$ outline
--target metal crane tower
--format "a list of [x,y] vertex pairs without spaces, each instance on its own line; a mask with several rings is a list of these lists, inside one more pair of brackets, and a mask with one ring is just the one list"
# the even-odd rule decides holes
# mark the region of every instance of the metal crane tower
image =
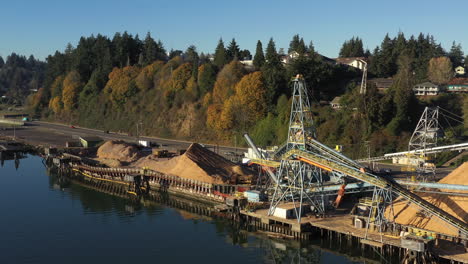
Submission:
[[422,176],[429,173],[435,173],[435,166],[431,163],[427,163],[426,149],[435,147],[437,144],[437,140],[441,131],[439,127],[439,107],[426,107],[415,129],[409,142],[409,151],[419,150],[420,152],[419,156],[414,157],[417,163],[416,168],[417,173]]
[[439,132],[440,132],[438,119],[439,117],[439,107],[426,107],[415,129],[409,142],[409,151],[416,150],[424,150],[428,148],[435,147],[437,144],[437,140]]
[[[321,169],[303,161],[289,157],[281,159],[279,168],[276,173],[276,177],[274,191],[269,211],[269,215],[273,215],[277,207],[280,202],[291,203],[295,211],[295,216],[299,222],[304,211],[310,209],[318,214],[323,214],[325,209],[324,200],[324,196],[320,194],[321,187],[323,182]],[[312,115],[306,87],[303,79],[301,75],[297,75],[293,81],[294,84],[288,136],[286,145],[284,146],[283,151],[289,151],[294,149],[307,150],[309,144],[311,144],[315,137],[315,130],[312,118]],[[312,208],[307,208],[303,203],[306,202]],[[314,189],[318,192],[310,192],[309,189]]]

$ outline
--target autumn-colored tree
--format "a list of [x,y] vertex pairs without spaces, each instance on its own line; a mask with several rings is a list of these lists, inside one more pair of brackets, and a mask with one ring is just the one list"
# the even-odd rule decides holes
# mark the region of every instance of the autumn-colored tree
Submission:
[[185,89],[187,85],[188,80],[191,78],[192,70],[192,65],[189,63],[185,63],[180,66],[172,72],[171,79],[171,86],[172,90],[177,91]]
[[237,83],[243,76],[245,71],[243,66],[239,61],[234,60],[223,68],[218,75],[213,89],[213,103],[222,103],[230,97],[234,92],[234,88]]
[[199,94],[197,82],[193,76],[187,81],[186,93],[187,99],[189,99],[191,101],[198,99]]
[[176,56],[167,62],[156,74],[153,81],[154,83],[154,87],[157,89],[164,90],[171,89],[172,85],[172,81],[171,80],[173,71],[180,66],[183,62],[182,58],[180,56]]
[[436,57],[438,58],[433,58],[429,61],[428,72],[428,79],[437,84],[444,84],[446,83],[453,77],[452,64],[449,58],[447,57]]
[[253,123],[258,120],[264,117],[267,108],[266,99],[266,89],[262,75],[263,74],[259,71],[252,73],[245,76],[240,80],[235,87],[236,92],[235,96],[239,103],[239,106],[244,110],[242,114],[246,114],[246,123]]
[[51,86],[50,89],[51,93],[51,97],[61,96],[62,95],[63,85],[64,77],[63,75],[59,75],[54,81]]
[[63,82],[62,100],[64,108],[67,111],[71,111],[71,110],[76,108],[78,100],[78,95],[79,95],[82,84],[81,83],[81,79],[79,73],[76,71],[72,71],[68,73]]
[[160,61],[157,61],[143,68],[139,74],[136,79],[136,83],[139,89],[143,91],[148,90],[153,87],[153,79],[155,74],[164,66],[164,62]]
[[57,114],[62,110],[63,106],[62,105],[61,98],[60,96],[56,96],[52,98],[49,103],[49,108],[56,114]]
[[203,98],[203,105],[204,107],[208,107],[212,102],[212,95],[209,91],[208,94],[207,92]]
[[221,130],[219,119],[220,116],[223,108],[223,105],[221,104],[212,104],[208,106],[207,113],[207,126],[210,127],[210,128],[218,131]]
[[112,72],[109,75],[109,80],[105,86],[104,91],[108,97],[115,105],[120,106],[126,102],[128,98],[136,94],[139,88],[136,86],[135,79],[138,75],[140,71],[139,67],[132,66],[128,66],[123,68],[114,68]]

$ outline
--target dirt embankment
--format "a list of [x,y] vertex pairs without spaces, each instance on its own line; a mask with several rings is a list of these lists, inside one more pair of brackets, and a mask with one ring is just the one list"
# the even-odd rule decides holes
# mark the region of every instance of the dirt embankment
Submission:
[[[407,201],[400,197],[395,200],[393,208],[394,208],[395,221],[398,223],[447,234],[455,236],[458,236],[458,230],[434,216],[431,217],[426,215],[423,211],[416,206],[410,205]],[[418,192],[417,194],[424,199],[438,207],[444,211],[463,221],[468,222],[468,197],[458,195],[442,194],[438,194]],[[439,183],[465,185],[468,183],[468,163],[467,161],[451,173],[439,181]],[[452,192],[463,193],[463,191],[445,190],[439,190],[445,192]],[[386,211],[387,217],[391,219],[389,207]]]
[[167,160],[158,160],[155,156],[151,155],[144,158],[135,163],[134,166],[141,167],[147,167],[150,169],[164,173],[178,176],[184,178],[191,179],[208,183],[221,184],[225,184],[229,183],[234,184],[240,181],[245,181],[253,177],[253,172],[232,162],[213,152],[203,147],[198,144],[194,143],[187,150],[183,155]]

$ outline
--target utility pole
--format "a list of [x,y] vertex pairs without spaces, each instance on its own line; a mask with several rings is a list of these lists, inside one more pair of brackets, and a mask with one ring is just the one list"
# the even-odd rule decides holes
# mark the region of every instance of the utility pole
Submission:
[[357,60],[362,63],[363,63],[363,72],[361,84],[360,90],[360,94],[366,94],[367,86],[367,62],[365,60],[361,59]]

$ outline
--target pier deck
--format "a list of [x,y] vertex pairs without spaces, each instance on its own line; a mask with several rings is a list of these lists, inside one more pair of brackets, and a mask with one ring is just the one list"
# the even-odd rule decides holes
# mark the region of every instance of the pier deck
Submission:
[[[300,223],[295,219],[286,219],[273,216],[268,216],[268,209],[261,209],[254,212],[241,211],[241,214],[258,219],[263,223],[272,225],[277,224],[288,226],[290,226],[292,231],[302,232],[305,228],[309,227],[317,228],[325,232],[333,231],[338,234],[355,237],[359,239],[362,244],[368,245],[374,247],[381,248],[386,245],[402,248],[401,241],[401,237],[385,233],[381,234],[371,228],[369,228],[366,238],[366,228],[357,228],[352,225],[354,216],[348,214],[334,215],[324,218],[306,217],[302,217]],[[453,246],[453,244],[446,241],[441,240],[440,245],[435,248],[435,252],[442,258],[464,263],[468,263],[468,254],[463,246]]]

